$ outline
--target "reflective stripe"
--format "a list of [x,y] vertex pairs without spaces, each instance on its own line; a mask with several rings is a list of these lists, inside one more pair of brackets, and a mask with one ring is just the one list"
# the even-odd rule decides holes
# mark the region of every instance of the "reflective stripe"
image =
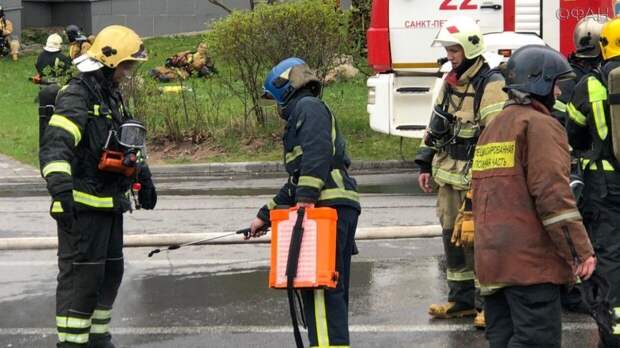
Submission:
[[99,197],[82,192],[73,190],[73,195],[75,202],[77,202],[89,206],[97,208],[113,208],[113,197]]
[[588,79],[588,87],[589,99],[594,117],[596,125],[597,132],[601,140],[605,140],[608,133],[608,129],[605,118],[605,114],[604,110],[603,103],[607,98],[607,90],[598,79],[591,75]]
[[566,112],[567,108],[567,105],[559,100],[556,99],[556,100],[553,106],[554,109],[561,112]]
[[83,344],[88,343],[89,337],[89,333],[77,334],[66,333],[62,332],[58,332],[58,340],[61,342],[67,342],[79,344]]
[[270,210],[274,209],[277,205],[277,204],[274,199],[272,199],[267,203],[267,207],[269,211]]
[[327,321],[325,304],[324,295],[324,289],[318,289],[314,291],[314,304],[316,329],[318,345],[320,347],[329,347],[329,341]]
[[620,320],[620,307],[615,307],[614,310],[614,312],[616,320]]
[[85,329],[91,327],[91,319],[86,319],[73,317],[63,316],[56,316],[56,323],[57,327],[62,328],[66,328]]
[[[582,161],[582,169],[586,170],[590,170],[594,171],[599,169],[596,162],[589,163],[592,162],[588,159]],[[602,160],[603,168],[604,171],[615,171],[615,169],[612,164],[608,161],[606,160]]]
[[341,173],[339,169],[334,169],[333,171],[332,169],[331,175],[338,188],[345,188],[344,184],[344,180]]
[[580,126],[586,126],[586,117],[571,103],[569,103],[566,109],[568,113],[569,118],[575,123]]
[[64,211],[63,209],[60,201],[54,201],[52,205],[51,213],[63,213]]
[[336,125],[336,121],[334,117],[331,113],[331,111],[330,110],[330,114],[332,121],[332,127],[331,131],[332,145],[332,155],[335,155],[336,151],[336,140],[337,136]]
[[356,191],[347,190],[339,188],[335,188],[333,189],[328,189],[321,191],[320,198],[319,196],[319,201],[334,199],[339,199],[339,198],[351,200],[359,203],[359,195]]
[[604,109],[602,101],[597,101],[599,102],[592,103],[592,108],[598,136],[601,140],[605,140],[608,134],[608,128],[606,122]]
[[578,210],[568,210],[570,211],[566,211],[559,214],[543,220],[542,223],[545,227],[550,225],[553,224],[567,220],[580,219],[581,219],[581,215]]
[[93,113],[95,116],[99,116],[100,114],[100,106],[99,104],[95,104],[93,107]]
[[469,175],[471,174],[466,175],[460,174],[455,174],[445,170],[437,167],[433,167],[433,177],[440,180],[445,183],[465,188],[469,188]]
[[459,272],[447,270],[447,280],[454,281],[465,281],[474,280],[474,272],[472,271]]
[[607,90],[601,82],[594,76],[590,76],[588,79],[588,88],[589,100],[591,103],[601,101],[607,100]]
[[48,177],[46,176],[52,173],[64,173],[68,175],[71,175],[71,168],[70,164],[66,161],[53,161],[44,166],[42,170],[43,177]]
[[291,162],[303,154],[303,150],[302,150],[301,146],[297,145],[299,146],[295,146],[292,151],[285,154],[285,161],[287,164]]
[[306,186],[310,187],[315,188],[319,190],[324,186],[324,182],[321,179],[309,176],[300,176],[298,182],[298,186]]
[[480,119],[483,120],[485,119],[492,114],[496,114],[502,111],[504,104],[504,102],[500,102],[498,103],[492,104],[480,109],[479,112]]
[[459,131],[458,136],[461,138],[472,138],[476,135],[477,131],[477,128],[471,127],[473,128],[463,128]]
[[56,114],[54,114],[51,118],[49,122],[49,126],[54,126],[63,129],[69,133],[74,137],[75,142],[75,146],[77,146],[81,139],[81,132],[79,128],[75,123],[64,116]]
[[90,333],[97,334],[104,334],[109,332],[109,324],[93,324],[90,329]]
[[90,318],[100,320],[110,319],[112,315],[112,314],[111,310],[106,310],[96,309],[93,313],[92,317]]
[[332,345],[328,346],[309,346],[312,348],[350,348],[350,346],[348,345]]

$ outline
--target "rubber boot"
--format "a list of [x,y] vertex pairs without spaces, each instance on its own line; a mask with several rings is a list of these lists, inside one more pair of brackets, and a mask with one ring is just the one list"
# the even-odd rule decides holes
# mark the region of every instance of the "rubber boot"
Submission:
[[432,304],[429,308],[428,314],[435,319],[447,319],[458,318],[468,316],[472,316],[476,315],[476,309],[459,303],[451,302],[446,303],[438,304]]
[[481,311],[477,311],[477,313],[475,317],[473,323],[475,328],[476,327],[478,329],[485,329],[486,327],[486,323],[485,319],[484,312],[483,310]]

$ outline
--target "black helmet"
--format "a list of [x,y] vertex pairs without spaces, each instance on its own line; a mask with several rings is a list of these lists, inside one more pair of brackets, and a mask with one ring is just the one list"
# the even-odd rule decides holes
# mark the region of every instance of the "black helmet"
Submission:
[[3,7],[0,5],[0,18],[3,18],[5,15]]
[[72,25],[68,25],[65,29],[65,32],[67,36],[69,42],[75,42],[77,38],[81,35],[80,29],[77,25],[71,24]]
[[513,90],[512,89],[528,94],[544,97],[551,95],[553,92],[555,83],[559,79],[568,79],[575,78],[575,74],[564,56],[550,47],[537,45],[527,45],[515,51],[507,63],[505,71],[506,83],[505,91]]

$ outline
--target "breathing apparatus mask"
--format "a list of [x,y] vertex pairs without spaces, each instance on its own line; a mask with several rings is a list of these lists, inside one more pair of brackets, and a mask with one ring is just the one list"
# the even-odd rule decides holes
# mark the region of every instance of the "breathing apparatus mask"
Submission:
[[456,120],[452,114],[443,110],[439,105],[436,105],[433,110],[430,123],[427,131],[427,135],[424,140],[425,145],[440,148],[444,146],[454,139],[454,135],[451,133],[458,134],[458,132],[451,132]]
[[146,139],[146,128],[141,122],[132,119],[125,122],[121,125],[118,131],[114,130],[110,130],[99,164],[98,168],[103,171],[113,172],[122,174],[126,176],[131,176],[135,174],[137,165],[145,155]]

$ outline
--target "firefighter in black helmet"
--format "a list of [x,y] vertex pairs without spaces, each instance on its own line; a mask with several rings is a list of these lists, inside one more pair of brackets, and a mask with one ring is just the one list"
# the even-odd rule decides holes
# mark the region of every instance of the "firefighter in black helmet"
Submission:
[[92,44],[93,38],[86,37],[82,32],[80,28],[76,25],[70,24],[65,29],[65,33],[68,39],[69,43],[69,58],[74,59],[87,52]]
[[59,242],[58,258],[59,270],[56,298],[56,323],[58,331],[58,347],[114,348],[108,328],[112,313],[112,307],[123,276],[123,213],[132,207],[127,193],[137,181],[142,185],[136,199],[144,209],[154,209],[157,197],[148,167],[144,161],[144,145],[145,127],[132,118],[125,106],[118,84],[133,72],[138,62],[147,60],[142,40],[135,32],[126,27],[114,25],[103,29],[90,49],[75,62],[80,74],[61,89],[57,98],[55,110],[44,133],[40,150],[40,167],[52,200],[50,214],[57,221]]

